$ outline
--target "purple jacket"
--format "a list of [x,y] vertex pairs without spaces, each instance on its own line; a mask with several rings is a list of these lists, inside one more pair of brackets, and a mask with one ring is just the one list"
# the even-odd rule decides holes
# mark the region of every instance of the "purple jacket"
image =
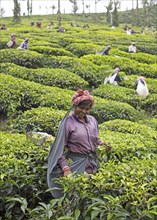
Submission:
[[28,49],[28,44],[25,40],[24,43],[23,41],[20,47],[24,49]]
[[[96,151],[97,146],[101,144],[102,143],[98,136],[98,124],[96,120],[93,116],[89,115],[86,116],[86,122],[84,123],[78,119],[77,115],[74,112],[72,115],[68,116],[66,123],[65,130],[65,148],[66,148],[71,152],[84,154],[88,154]],[[61,168],[62,168],[68,164],[66,160],[64,153],[61,158],[57,161]]]

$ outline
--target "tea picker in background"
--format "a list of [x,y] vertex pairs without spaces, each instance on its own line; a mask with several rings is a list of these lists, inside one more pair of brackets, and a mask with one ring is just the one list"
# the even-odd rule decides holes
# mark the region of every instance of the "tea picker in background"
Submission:
[[57,32],[61,32],[61,33],[65,32],[65,29],[61,26],[60,26]]
[[41,28],[42,26],[41,27],[42,23],[39,21],[37,22],[36,23],[36,27]]
[[129,48],[128,52],[132,53],[136,53],[137,49],[136,47],[136,43],[135,42],[131,42],[133,43],[129,46]]
[[136,84],[136,91],[139,96],[143,98],[145,98],[149,95],[149,91],[144,77],[142,76],[141,76],[137,79]]
[[8,47],[11,48],[16,48],[16,34],[14,33],[11,34],[11,39],[10,40],[7,44]]
[[33,21],[31,21],[31,26],[34,26],[35,24],[35,22]]
[[[89,114],[94,102],[93,98],[87,90],[79,90],[72,96],[72,107],[71,107],[62,121],[59,127],[55,141],[51,147],[48,159],[48,170],[47,175],[48,185],[51,189],[58,186],[60,190],[55,189],[51,191],[53,196],[56,198],[63,196],[63,192],[59,186],[55,181],[55,178],[58,178],[62,176],[67,176],[75,172],[80,173],[91,174],[96,173],[100,165],[100,162],[97,156],[96,152],[98,145],[103,145],[108,153],[112,149],[107,143],[103,142],[99,139],[98,132],[98,122],[94,117]],[[72,115],[69,113],[73,109]]]
[[104,83],[105,84],[109,84],[118,85],[119,83],[120,82],[124,79],[120,76],[119,71],[122,70],[118,67],[116,67],[114,71],[109,77],[105,78]]
[[7,28],[5,24],[2,24],[2,25],[0,29],[1,30],[7,30]]
[[28,40],[30,39],[26,38],[21,44],[18,48],[19,49],[28,49]]
[[109,44],[105,49],[99,52],[96,52],[96,54],[105,55],[109,55],[109,50],[110,52],[111,46]]

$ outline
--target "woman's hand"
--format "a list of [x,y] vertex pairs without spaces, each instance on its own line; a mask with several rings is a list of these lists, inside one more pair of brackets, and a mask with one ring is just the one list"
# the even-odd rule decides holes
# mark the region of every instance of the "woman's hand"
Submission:
[[65,166],[63,169],[64,176],[70,176],[72,173],[69,166]]
[[106,149],[106,152],[110,152],[112,148],[112,147],[105,142],[104,142],[100,145],[104,145]]

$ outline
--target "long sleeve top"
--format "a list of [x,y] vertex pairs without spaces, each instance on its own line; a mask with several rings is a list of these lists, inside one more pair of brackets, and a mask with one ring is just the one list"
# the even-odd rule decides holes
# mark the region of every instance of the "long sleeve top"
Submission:
[[28,49],[28,43],[24,41],[24,43],[23,41],[20,47],[24,49]]
[[130,47],[129,45],[129,52],[137,53],[136,52],[136,46],[131,45]]
[[[96,120],[93,116],[89,115],[86,115],[85,122],[80,121],[76,114],[74,112],[72,115],[68,116],[66,123],[65,130],[65,148],[66,148],[70,151],[75,153],[88,154],[96,151],[97,146],[101,144],[102,143],[98,136],[98,124]],[[58,163],[63,170],[64,165],[65,166],[68,165],[65,155],[63,154],[61,158],[58,161]]]

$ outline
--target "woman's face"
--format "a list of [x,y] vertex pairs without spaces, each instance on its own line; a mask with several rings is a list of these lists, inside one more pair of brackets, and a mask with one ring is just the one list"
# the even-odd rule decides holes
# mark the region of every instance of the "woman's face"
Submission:
[[92,104],[90,103],[88,104],[82,104],[75,107],[75,114],[77,115],[79,119],[83,119],[87,114],[89,114],[91,107],[92,109]]

